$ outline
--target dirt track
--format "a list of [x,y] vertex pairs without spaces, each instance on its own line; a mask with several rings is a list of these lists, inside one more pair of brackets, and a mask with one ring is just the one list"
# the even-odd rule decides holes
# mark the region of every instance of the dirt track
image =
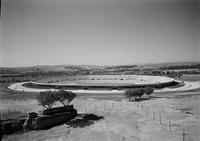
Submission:
[[[185,85],[180,87],[174,88],[167,88],[167,87],[162,89],[162,92],[175,92],[179,91],[179,92],[198,89],[200,88],[200,81],[196,81],[194,82],[185,82],[184,81]],[[39,92],[43,91],[52,90],[52,91],[56,89],[45,89],[29,88],[21,85],[28,82],[22,82],[20,83],[11,84],[8,88],[13,90],[20,91],[35,92]],[[107,93],[109,94],[114,93],[122,93],[125,91],[121,90],[100,90],[102,91],[96,90],[85,90],[82,89],[78,90],[70,90],[76,93],[98,93],[96,94],[101,93],[101,94],[103,93]],[[161,90],[155,90],[155,92],[161,92]]]

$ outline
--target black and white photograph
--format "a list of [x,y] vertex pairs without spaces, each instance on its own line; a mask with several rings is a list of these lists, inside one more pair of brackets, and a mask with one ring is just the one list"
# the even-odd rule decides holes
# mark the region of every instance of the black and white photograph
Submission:
[[1,11],[0,24],[0,140],[5,141],[200,141],[200,0],[0,0]]

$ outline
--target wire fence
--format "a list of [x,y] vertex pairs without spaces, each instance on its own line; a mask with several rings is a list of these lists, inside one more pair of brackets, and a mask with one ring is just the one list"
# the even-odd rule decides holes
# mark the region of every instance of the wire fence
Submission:
[[[112,112],[112,110],[118,110],[126,108],[133,107],[136,109],[139,114],[151,120],[152,120],[153,124],[155,124],[160,127],[165,129],[171,133],[176,135],[179,136],[180,140],[181,141],[186,141],[186,138],[188,134],[186,131],[186,130],[180,121],[176,120],[171,120],[167,114],[164,114],[158,111],[155,111],[155,108],[151,107],[152,106],[147,105],[147,103],[143,101],[137,102],[128,102],[122,101],[116,102],[106,101],[102,104],[103,103],[88,103],[83,105],[81,104],[76,104],[74,105],[77,110],[82,113],[93,113],[98,114],[101,112]],[[129,110],[135,110],[133,109],[129,108],[131,109]]]
[[[115,102],[117,101],[105,101],[104,99],[104,102],[90,103],[91,102],[85,103],[75,103],[73,104],[75,108],[76,109],[77,109],[79,113],[90,113],[101,114],[101,112],[112,112],[112,110],[129,109],[129,110],[134,112],[135,109],[140,115],[141,115],[151,120],[152,120],[153,124],[155,124],[169,131],[170,133],[175,134],[180,137],[180,141],[187,141],[186,139],[188,134],[185,129],[178,120],[170,120],[167,114],[164,114],[158,111],[155,111],[155,108],[152,107],[147,104],[147,102],[143,101],[138,102],[132,101],[134,102],[121,101]],[[1,111],[0,118],[1,120],[8,119],[13,119],[19,117],[19,115],[24,116],[26,116],[27,111],[24,109],[14,109],[16,110],[7,109],[6,111],[2,112]]]

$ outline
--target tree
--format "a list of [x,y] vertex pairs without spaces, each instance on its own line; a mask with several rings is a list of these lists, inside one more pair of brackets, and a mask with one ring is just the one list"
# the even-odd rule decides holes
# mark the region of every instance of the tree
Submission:
[[76,94],[70,91],[58,90],[60,91],[53,91],[55,92],[50,91],[40,92],[40,94],[35,98],[38,100],[39,104],[48,109],[51,109],[54,103],[58,101],[62,103],[64,106],[68,106],[72,100],[76,97]]
[[145,89],[139,88],[137,89],[136,90],[136,94],[141,100],[141,98],[144,94],[145,91],[143,90]]
[[178,72],[177,77],[180,79],[182,77],[182,73],[180,72]]
[[126,91],[125,92],[125,97],[129,99],[130,102],[134,96],[135,101],[137,98],[138,97],[140,97],[141,100],[141,96],[144,94],[144,90],[140,89],[130,89]]
[[132,96],[132,90],[130,89],[128,90],[126,90],[125,93],[125,97],[128,98],[129,102],[131,100]]
[[52,91],[46,91],[44,92],[40,92],[40,93],[36,98],[38,101],[40,106],[41,105],[46,108],[48,109],[52,109],[51,108],[56,101],[56,100]]
[[146,87],[144,90],[146,95],[148,95],[149,99],[150,99],[150,95],[154,92],[154,89],[150,87]]
[[73,99],[77,96],[76,94],[70,91],[58,90],[60,91],[55,92],[54,96],[57,101],[61,102],[64,106],[68,106]]

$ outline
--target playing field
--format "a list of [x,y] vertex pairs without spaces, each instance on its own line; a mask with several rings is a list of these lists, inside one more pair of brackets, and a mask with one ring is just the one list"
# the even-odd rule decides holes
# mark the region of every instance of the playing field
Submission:
[[137,75],[86,75],[82,76],[73,76],[62,78],[58,77],[58,78],[40,80],[34,83],[40,84],[53,85],[58,85],[77,86],[117,86],[136,85],[145,85],[156,84],[169,83],[175,81],[173,80],[175,79],[161,76],[155,76]]

